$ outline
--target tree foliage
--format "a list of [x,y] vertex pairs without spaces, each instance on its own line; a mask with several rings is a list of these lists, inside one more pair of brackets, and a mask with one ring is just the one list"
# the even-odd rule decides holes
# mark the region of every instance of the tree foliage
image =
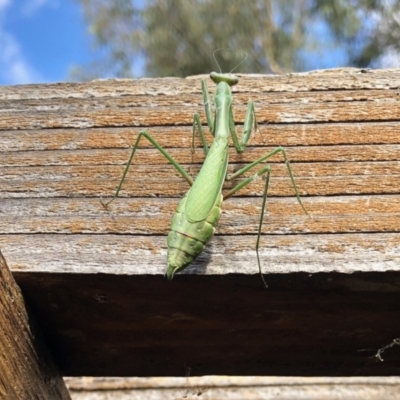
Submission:
[[131,77],[136,75],[140,62],[144,63],[145,74],[151,76],[184,76],[209,72],[216,68],[212,53],[219,48],[232,48],[234,52],[220,52],[217,58],[222,71],[230,71],[240,60],[245,52],[249,55],[246,63],[241,64],[238,70],[242,72],[262,73],[300,71],[309,69],[349,65],[363,67],[379,65],[390,55],[395,56],[399,50],[400,22],[400,6],[396,1],[356,0],[210,0],[149,0],[145,1],[123,0],[76,0],[82,5],[85,18],[90,28],[100,58],[88,66],[77,69],[74,74],[81,78],[114,76],[119,77]]

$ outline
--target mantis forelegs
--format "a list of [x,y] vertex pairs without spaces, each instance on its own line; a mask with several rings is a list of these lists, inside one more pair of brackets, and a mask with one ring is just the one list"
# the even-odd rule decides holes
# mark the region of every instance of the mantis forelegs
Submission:
[[[233,143],[236,150],[239,153],[243,152],[250,138],[251,134],[257,127],[254,104],[251,100],[248,102],[241,140],[239,141],[236,131],[232,108],[229,111],[229,129],[231,133]],[[212,135],[215,136],[214,121],[212,116],[211,103],[207,86],[206,80],[202,79],[202,86],[203,98],[207,123],[207,124]],[[194,139],[196,127],[197,127],[202,143],[205,155],[207,155],[209,149],[202,126],[199,115],[196,112],[193,119],[192,142],[192,152],[194,152]]]
[[195,115],[194,113],[193,123],[192,138],[192,142],[191,149],[193,154],[195,150],[194,143],[194,141],[196,126],[199,131],[200,136],[202,143],[204,152],[207,157],[209,146],[206,140],[204,132],[201,123],[199,115],[197,113]]
[[256,122],[254,103],[250,100],[247,105],[247,109],[244,122],[242,136],[239,144],[238,137],[235,128],[235,124],[232,109],[230,109],[229,123],[229,127],[235,148],[238,153],[242,153],[246,147],[251,135],[253,131],[257,129],[257,120]]
[[[211,102],[206,81],[205,79],[202,79],[202,87],[203,99],[208,128],[213,136],[215,135],[214,128],[214,123],[211,106]],[[205,155],[208,155],[209,146],[206,140],[203,128],[201,122],[199,114],[195,113],[193,119],[192,142],[192,152],[194,152],[194,140],[196,128],[198,129],[202,143]]]

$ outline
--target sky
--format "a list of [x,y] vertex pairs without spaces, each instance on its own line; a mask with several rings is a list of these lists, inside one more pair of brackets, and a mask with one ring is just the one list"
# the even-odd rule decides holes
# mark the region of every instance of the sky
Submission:
[[10,85],[32,83],[44,83],[71,80],[68,75],[71,68],[75,65],[80,65],[88,63],[92,56],[90,52],[90,38],[85,25],[79,3],[71,0],[0,0],[0,85]]
[[[87,65],[92,61],[95,55],[91,48],[92,39],[85,24],[81,7],[79,2],[74,0],[0,0],[0,85],[10,85],[36,83],[48,83],[73,80],[69,73],[74,66]],[[343,49],[329,50],[324,55],[307,53],[308,69],[329,68],[341,67],[346,65],[346,57]],[[379,67],[400,67],[400,54],[393,54],[389,53],[382,56],[383,63]],[[311,28],[315,36],[325,38],[329,43],[329,34],[323,25],[314,24]],[[139,59],[134,67],[136,76],[142,76],[144,71],[143,60]]]
[[[72,80],[69,73],[73,66],[89,64],[95,55],[91,48],[91,38],[84,20],[79,2],[72,0],[0,0],[0,85],[8,85],[38,83],[48,83]],[[334,66],[331,58],[324,64],[318,56],[313,66],[312,58],[309,57],[311,69],[320,68],[329,68],[339,65],[342,57],[340,53],[336,52]],[[139,76],[143,70],[143,64],[136,66]]]

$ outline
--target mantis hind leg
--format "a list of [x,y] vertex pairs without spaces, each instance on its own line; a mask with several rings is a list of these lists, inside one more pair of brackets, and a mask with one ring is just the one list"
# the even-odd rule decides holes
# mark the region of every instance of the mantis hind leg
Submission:
[[160,152],[172,165],[182,176],[191,186],[193,184],[193,180],[183,168],[160,144],[146,131],[141,131],[138,136],[136,140],[135,144],[132,149],[130,157],[126,166],[119,184],[116,190],[115,194],[112,199],[105,203],[101,199],[101,202],[105,208],[116,198],[117,198],[122,187],[124,181],[128,172],[129,168],[132,163],[135,153],[138,147],[140,141],[142,137],[144,137],[157,148]]
[[[263,276],[259,254],[259,247],[262,228],[266,205],[266,201],[268,192],[271,170],[271,166],[267,165],[259,170],[257,173],[252,176],[245,179],[228,192],[224,197],[225,200],[230,197],[235,193],[258,177],[266,175],[260,218],[256,244],[256,252],[258,265],[261,278],[266,289],[269,288]],[[246,166],[228,177],[227,180],[231,180],[250,170],[269,158],[278,153],[282,153],[291,181],[296,197],[305,214],[308,214],[301,200],[288,157],[285,150],[281,147],[277,147],[277,148],[261,157],[252,163]]]
[[[305,214],[309,215],[308,214],[301,200],[291,167],[290,162],[287,156],[285,149],[282,147],[277,147],[272,151],[266,154],[255,161],[249,164],[233,174],[227,177],[226,180],[232,180],[236,178],[255,167],[259,164],[273,156],[278,153],[282,153],[291,181],[297,200],[302,208]],[[248,178],[241,182],[232,189],[225,195],[224,194],[224,199],[231,197],[235,193],[255,179],[257,177],[261,176],[267,172],[263,168],[254,175]]]

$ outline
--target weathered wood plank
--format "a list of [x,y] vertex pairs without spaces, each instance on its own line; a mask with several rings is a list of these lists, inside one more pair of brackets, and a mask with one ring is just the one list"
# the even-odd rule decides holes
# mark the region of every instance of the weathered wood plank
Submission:
[[62,378],[54,364],[52,358],[32,316],[27,308],[23,297],[1,253],[0,254],[0,370],[0,399],[36,399],[51,400],[55,399],[68,400],[70,396]]
[[[396,304],[400,299],[400,103],[400,70],[369,72],[351,69],[279,76],[243,75],[234,93],[236,121],[243,121],[246,101],[255,99],[259,128],[243,155],[230,151],[231,173],[279,145],[286,147],[304,203],[313,218],[305,217],[295,199],[281,156],[271,158],[272,177],[260,253],[270,290],[262,290],[254,250],[264,181],[257,181],[223,204],[223,214],[215,237],[198,260],[171,283],[164,281],[166,236],[176,205],[189,186],[150,144],[143,140],[120,197],[105,210],[99,199],[112,196],[139,130],[147,128],[194,177],[205,157],[196,137],[196,153],[190,152],[193,112],[199,112],[204,120],[199,77],[180,79],[109,80],[78,84],[32,85],[0,88],[0,246],[35,311],[64,373],[92,375],[185,375],[185,366],[193,367],[192,374],[391,375],[400,373],[395,356],[382,363],[370,362],[369,353],[357,353],[358,349],[376,348],[398,336],[400,328]],[[227,182],[227,190],[238,182]]]
[[[378,123],[374,122],[349,123],[295,124],[276,124],[260,125],[258,131],[252,137],[249,147],[260,146],[277,146],[283,143],[287,146],[301,146],[332,145],[400,144],[399,126],[398,122],[383,121]],[[78,130],[74,129],[59,129],[49,132],[45,130],[18,130],[18,141],[14,130],[1,130],[0,150],[5,152],[14,151],[76,150],[101,149],[126,149],[132,145],[140,129],[131,127],[123,128],[108,127],[106,128],[90,128]],[[172,148],[184,148],[183,154],[189,152],[192,138],[187,127],[167,126],[154,126],[150,128],[152,134],[163,147]],[[141,144],[142,149],[148,148],[153,149],[152,145],[144,140]],[[206,132],[208,141],[212,141],[212,136]],[[197,145],[201,145],[198,138]],[[4,163],[8,160],[0,160]]]
[[139,378],[68,378],[67,383],[73,400],[107,400],[111,398],[115,400],[142,400],[143,398],[157,400],[212,399],[230,400],[234,398],[252,400],[271,400],[279,398],[290,400],[300,399],[315,400],[336,400],[340,399],[369,400],[397,400],[400,387],[400,381],[398,377],[375,378],[371,377],[367,378],[317,378],[275,377],[250,377],[206,376],[208,377],[170,378],[151,378],[147,379]]
[[[85,166],[102,165],[103,169],[98,169],[98,173],[106,172],[103,165],[125,164],[129,152],[121,150],[88,150],[81,153],[75,150],[53,151],[51,154],[25,151],[22,155],[17,152],[4,153],[7,157],[0,165],[9,167],[26,165],[31,166],[45,165],[49,166],[70,165],[80,165]],[[293,163],[299,162],[344,161],[362,161],[366,162],[399,160],[400,154],[400,144],[390,145],[356,145],[352,146],[328,147],[286,147]],[[230,150],[230,158],[233,163],[243,162],[247,163],[264,155],[274,149],[271,147],[249,147],[243,154],[239,155]],[[204,161],[204,157],[199,150],[194,155],[189,151],[183,154],[181,149],[172,149],[168,152],[180,163],[184,164],[191,163],[200,163]],[[154,164],[165,165],[165,161],[158,151],[151,149],[144,149],[136,161],[142,164]],[[282,160],[277,155],[269,162],[274,163]]]
[[[182,113],[182,107],[178,105],[174,107],[169,105],[160,108],[158,103],[154,103],[149,107],[126,107],[122,104],[97,110],[90,104],[82,104],[82,110],[59,110],[56,105],[54,111],[26,110],[25,106],[20,110],[6,110],[0,121],[0,129],[55,129],[68,127],[75,128],[82,128],[116,126],[150,127],[156,125],[189,125],[192,121],[193,113],[200,112],[200,106],[185,107],[185,114]],[[339,122],[352,121],[356,122],[393,120],[400,118],[400,103],[394,100],[385,102],[365,101],[360,101],[359,104],[336,102],[291,105],[281,104],[276,105],[268,103],[258,104],[257,118],[260,123],[282,123]],[[236,112],[239,121],[244,119],[245,112],[244,106]]]
[[[1,100],[45,99],[62,98],[69,99],[115,97],[134,95],[147,95],[155,97],[168,94],[175,95],[186,93],[201,93],[201,87],[198,83],[204,74],[183,79],[179,78],[164,78],[161,85],[159,78],[146,78],[137,80],[127,79],[113,79],[93,81],[89,83],[60,83],[44,85],[39,84],[23,85],[2,88],[0,95]],[[400,88],[400,69],[378,70],[370,70],[366,71],[355,69],[334,69],[284,75],[239,74],[241,83],[245,81],[246,85],[236,86],[234,91],[247,91],[252,93],[269,92],[307,92],[333,90],[375,90],[380,89],[395,90]]]
[[[191,79],[164,79],[163,88],[156,79],[147,79],[135,81],[121,80],[107,83],[103,81],[86,84],[63,84],[49,85],[38,98],[37,85],[28,85],[12,90],[3,88],[0,105],[3,111],[0,121],[0,129],[25,129],[74,127],[79,128],[121,126],[142,126],[191,124],[193,112],[203,112],[201,103],[200,86],[195,84]],[[365,73],[338,73],[340,80],[334,83],[335,75],[329,74],[300,74],[277,78],[273,76],[242,76],[240,85],[235,89],[238,99],[243,103],[253,96],[257,104],[257,116],[260,123],[269,122],[287,123],[345,121],[380,121],[396,119],[400,114],[399,103],[396,92],[399,85],[395,83],[400,74],[397,70],[390,73],[369,72]],[[236,113],[239,120],[243,119],[245,109],[244,104]],[[288,93],[289,102],[282,100],[282,93]],[[365,90],[357,94],[354,89]],[[47,104],[43,104],[43,99],[47,99]],[[270,93],[275,90],[281,93]],[[388,81],[390,74],[392,82]],[[382,97],[382,91],[387,95]],[[300,92],[295,94],[289,92]]]
[[[168,233],[171,217],[177,205],[177,199],[147,198],[135,198],[133,199],[121,199],[110,212],[104,209],[98,199],[53,199],[35,199],[7,200],[3,201],[4,214],[0,215],[0,235],[32,233],[30,234],[46,233],[75,234],[79,233],[102,234],[119,233],[145,235],[164,235]],[[310,197],[306,203],[312,218],[305,216],[295,200],[286,198],[278,199],[271,199],[266,217],[267,221],[263,227],[263,232],[270,234],[301,233],[306,234],[321,233],[384,232],[399,232],[400,205],[400,195],[386,195],[379,198],[367,196]],[[218,226],[218,234],[226,235],[257,234],[258,223],[261,204],[251,197],[230,199],[225,202],[224,213]],[[25,220],[23,226],[18,226],[21,219]],[[104,240],[100,236],[98,240]]]
[[[132,275],[162,275],[165,270],[166,246],[165,236],[124,235],[108,234],[103,239],[103,235],[80,234],[38,234],[0,235],[0,247],[9,254],[13,271],[41,272],[56,273],[60,272],[125,274]],[[350,273],[359,271],[370,272],[398,271],[400,259],[399,249],[400,233],[382,233],[376,236],[369,232],[345,234],[265,235],[262,240],[262,248],[260,252],[263,262],[264,273],[294,273],[300,271],[310,273],[327,272]],[[186,274],[224,275],[230,273],[254,274],[258,272],[254,248],[256,239],[255,235],[236,235],[233,241],[230,236],[217,235],[199,258],[186,270]],[[232,227],[231,232],[236,233]]]

